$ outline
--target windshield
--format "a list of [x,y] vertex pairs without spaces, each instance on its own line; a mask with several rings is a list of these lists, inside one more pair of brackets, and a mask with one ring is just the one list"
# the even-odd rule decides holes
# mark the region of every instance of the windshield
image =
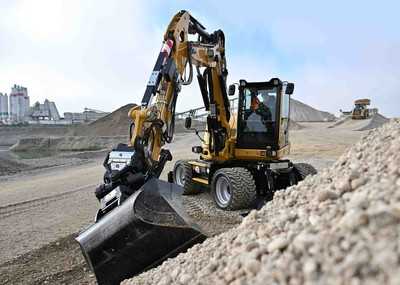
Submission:
[[268,132],[272,134],[274,126],[276,109],[276,96],[277,90],[276,88],[268,89],[244,88],[244,120],[245,122],[243,132],[261,132],[266,133]]

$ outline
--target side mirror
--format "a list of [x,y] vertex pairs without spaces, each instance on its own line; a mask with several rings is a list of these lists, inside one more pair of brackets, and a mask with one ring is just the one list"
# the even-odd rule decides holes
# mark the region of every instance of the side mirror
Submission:
[[231,96],[233,96],[235,93],[235,89],[236,89],[234,84],[231,84],[229,87],[228,91],[228,95]]
[[286,89],[285,93],[289,95],[293,94],[294,90],[294,83],[288,83],[286,87]]
[[191,117],[186,117],[185,120],[185,127],[186,129],[190,129],[191,127],[192,122]]

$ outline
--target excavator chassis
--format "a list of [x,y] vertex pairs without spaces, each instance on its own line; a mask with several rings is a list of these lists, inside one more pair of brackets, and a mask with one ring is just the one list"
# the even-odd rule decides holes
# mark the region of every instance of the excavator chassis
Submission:
[[[283,160],[259,161],[232,160],[223,162],[207,161],[195,159],[177,161],[170,175],[173,181],[184,189],[184,194],[188,195],[198,193],[209,187],[214,197],[216,205],[222,209],[227,210],[235,210],[255,208],[259,209],[268,201],[272,199],[275,192],[286,188],[296,184],[307,176],[316,174],[317,172],[313,166],[305,163],[294,163],[287,159]],[[228,189],[222,189],[217,180],[221,177],[226,182]]]
[[151,179],[125,201],[79,235],[76,239],[90,268],[95,274],[98,284],[118,284],[125,279],[132,277],[158,265],[167,258],[173,257],[197,243],[202,242],[206,237],[197,225],[193,223],[184,211],[181,198],[182,188],[176,185],[156,179]]

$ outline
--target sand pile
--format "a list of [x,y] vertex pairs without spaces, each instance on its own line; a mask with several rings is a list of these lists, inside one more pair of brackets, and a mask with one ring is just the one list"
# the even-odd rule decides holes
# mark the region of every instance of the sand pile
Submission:
[[333,124],[334,125],[329,126],[329,128],[336,128],[352,130],[357,131],[362,131],[369,130],[380,127],[384,124],[389,121],[389,119],[380,114],[376,114],[371,117],[372,118],[360,120],[354,120],[350,117],[346,117],[341,119]]
[[123,106],[111,113],[87,125],[83,125],[77,126],[73,129],[71,135],[82,136],[127,136],[128,138],[129,132],[129,128],[132,121],[128,116],[128,111],[137,104],[128,104]]
[[237,227],[191,248],[188,252],[165,262],[159,267],[128,281],[124,284],[304,284],[400,284],[400,275],[398,271],[400,264],[400,172],[399,168],[400,154],[400,120],[394,120],[380,128],[369,132],[331,167],[284,191],[277,192],[273,200],[258,212],[254,211]]
[[377,128],[389,121],[389,119],[380,114],[375,114],[366,125],[356,130],[358,131],[371,130],[369,129]]
[[[137,104],[127,104],[104,117],[91,123],[87,125],[82,125],[74,127],[70,134],[70,135],[75,136],[128,136],[129,132],[129,128],[132,121],[128,116],[128,111]],[[186,132],[188,131],[184,128],[184,120],[178,120],[177,118],[175,125],[175,133]],[[205,122],[193,120],[191,126],[200,129],[204,128]]]
[[332,121],[336,120],[336,117],[332,114],[328,112],[320,111],[308,105],[294,99],[291,99],[290,112],[290,118],[295,121],[298,122],[309,122],[328,121]]

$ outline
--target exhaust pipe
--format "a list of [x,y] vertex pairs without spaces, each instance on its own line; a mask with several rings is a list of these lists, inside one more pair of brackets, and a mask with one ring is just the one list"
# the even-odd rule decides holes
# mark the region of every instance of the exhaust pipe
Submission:
[[100,285],[118,284],[125,279],[130,278],[158,265],[168,258],[173,257],[186,250],[195,244],[203,241],[207,238],[202,232],[199,226],[193,223],[184,210],[181,197],[182,193],[182,188],[174,184],[159,180],[154,178],[146,183],[118,207],[114,209],[100,220],[81,233],[76,239],[79,244],[86,261],[96,277],[97,281]]

